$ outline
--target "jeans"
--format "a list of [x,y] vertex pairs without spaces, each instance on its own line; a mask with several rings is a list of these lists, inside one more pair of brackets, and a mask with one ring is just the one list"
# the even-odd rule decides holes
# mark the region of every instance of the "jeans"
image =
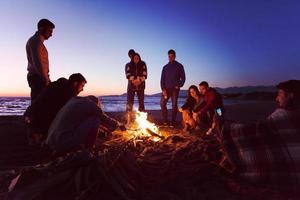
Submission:
[[178,99],[179,89],[173,88],[171,89],[166,89],[167,95],[166,97],[162,94],[160,103],[162,112],[163,120],[165,122],[169,121],[168,120],[168,116],[167,103],[170,97],[171,97],[172,105],[172,122],[176,122],[177,115],[178,109],[177,101]]
[[131,111],[133,110],[133,106],[135,94],[136,92],[137,94],[139,104],[139,106],[138,110],[141,111],[145,111],[144,100],[144,91],[143,89],[139,90],[135,90],[129,89],[127,91],[127,106],[126,111]]
[[39,76],[34,74],[29,74],[28,72],[27,77],[28,84],[31,89],[31,102],[33,102],[38,96],[41,92],[46,86],[46,84]]

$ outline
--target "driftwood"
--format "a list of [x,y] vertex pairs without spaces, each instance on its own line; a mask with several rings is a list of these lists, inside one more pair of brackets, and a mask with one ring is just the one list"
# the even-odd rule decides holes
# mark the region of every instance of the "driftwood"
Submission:
[[186,135],[177,130],[169,129],[163,130],[171,134],[159,142],[154,142],[148,138],[136,141],[122,137],[122,133],[116,133],[105,141],[99,140],[96,147],[96,151],[92,154],[85,152],[75,152],[34,167],[29,167],[25,169],[20,173],[15,173],[15,175],[19,175],[12,190],[8,195],[9,199],[76,199],[80,200],[87,199],[144,199],[149,200],[172,199],[239,199],[224,187],[224,176],[221,176],[219,167],[215,165],[221,158],[218,142],[212,138],[202,139],[196,135]]

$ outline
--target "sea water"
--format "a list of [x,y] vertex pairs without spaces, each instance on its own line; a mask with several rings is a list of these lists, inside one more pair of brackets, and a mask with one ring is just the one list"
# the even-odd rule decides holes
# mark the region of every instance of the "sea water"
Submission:
[[[12,115],[23,115],[26,109],[30,104],[30,98],[28,97],[0,97],[0,114],[1,116]],[[99,98],[102,103],[102,109],[106,112],[121,112],[125,111],[126,107],[127,97],[123,95],[124,96],[100,96]],[[148,110],[160,110],[160,96],[145,96],[145,109]],[[242,102],[238,100],[224,100],[224,104],[227,105],[237,104]],[[178,105],[179,107],[183,105],[186,99],[186,97],[179,97],[178,100]],[[134,110],[137,110],[138,106],[137,96],[136,98],[135,96],[134,106]],[[171,107],[171,99],[169,99],[167,106],[169,110]]]

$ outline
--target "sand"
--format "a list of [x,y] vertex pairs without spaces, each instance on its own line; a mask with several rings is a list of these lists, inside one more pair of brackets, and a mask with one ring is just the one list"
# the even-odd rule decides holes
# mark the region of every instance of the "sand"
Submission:
[[[37,164],[47,159],[48,152],[46,152],[39,147],[29,146],[26,139],[26,129],[23,120],[22,116],[0,116],[0,175],[9,171],[13,169],[20,169],[25,166],[29,166]],[[226,119],[230,121],[239,122],[244,122],[248,123],[257,121],[265,118],[274,110],[276,106],[274,102],[262,101],[263,102],[249,103],[226,106]],[[157,124],[160,124],[161,120],[161,111],[155,110],[157,111],[152,110],[148,112],[149,114],[149,118]],[[112,117],[121,120],[121,121],[125,119],[125,114],[121,112],[116,112],[112,113],[107,113]],[[5,191],[4,184],[4,180],[0,180],[0,193]],[[178,116],[178,120],[182,119],[179,112]],[[178,126],[177,128],[179,129],[182,127]]]

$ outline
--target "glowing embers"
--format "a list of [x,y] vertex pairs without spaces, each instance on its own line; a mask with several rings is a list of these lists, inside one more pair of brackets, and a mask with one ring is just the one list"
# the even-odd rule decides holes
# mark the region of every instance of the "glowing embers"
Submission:
[[127,137],[137,140],[149,139],[155,142],[157,142],[163,139],[164,139],[164,137],[159,130],[157,126],[153,123],[147,120],[147,113],[145,112],[141,112],[137,111],[134,116],[134,118],[133,122],[128,124],[127,127],[128,128],[127,133]]

